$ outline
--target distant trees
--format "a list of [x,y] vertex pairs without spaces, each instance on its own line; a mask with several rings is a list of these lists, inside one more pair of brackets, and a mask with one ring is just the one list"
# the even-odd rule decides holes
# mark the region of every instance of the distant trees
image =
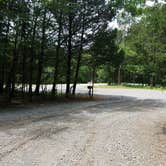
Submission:
[[[153,86],[156,84],[160,84],[165,85],[166,65],[166,51],[165,53],[166,47],[165,48],[166,38],[165,28],[166,22],[166,5],[162,5],[160,4],[153,7],[146,8],[144,12],[144,14],[140,22],[136,24],[133,25],[130,29],[126,38],[126,54],[128,55],[126,58],[126,64],[124,68],[128,77],[132,76],[133,77],[133,81],[136,82],[140,81],[143,83],[147,83]],[[132,80],[131,78],[128,79]]]

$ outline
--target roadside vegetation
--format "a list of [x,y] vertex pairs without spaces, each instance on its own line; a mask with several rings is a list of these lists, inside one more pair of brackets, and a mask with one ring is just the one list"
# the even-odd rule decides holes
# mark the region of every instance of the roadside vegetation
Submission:
[[122,85],[113,84],[115,85],[105,85],[95,86],[95,88],[121,88],[132,89],[133,88],[140,89],[155,90],[166,90],[166,87],[158,86],[152,86],[137,84],[131,84],[127,83],[129,84],[125,83],[120,84]]

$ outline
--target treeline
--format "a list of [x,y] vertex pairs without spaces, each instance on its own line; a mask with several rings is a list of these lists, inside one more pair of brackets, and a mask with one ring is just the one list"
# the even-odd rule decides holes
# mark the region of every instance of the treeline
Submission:
[[[66,93],[67,97],[70,93],[75,94],[76,86],[78,79],[82,58],[82,54],[88,50],[93,42],[94,38],[99,31],[104,31],[108,28],[108,23],[112,21],[116,14],[118,3],[112,1],[108,3],[108,2],[101,0],[21,0],[2,0],[0,3],[0,94],[7,94],[11,100],[17,91],[17,87],[21,87],[19,91],[23,95],[28,94],[31,99],[34,94],[39,96],[41,85],[47,83],[52,84],[52,95],[56,95],[56,85],[59,83],[66,83]],[[71,82],[73,85],[72,93],[70,87]],[[87,65],[91,63],[88,60]],[[36,85],[34,90],[34,84]]]
[[[31,101],[34,95],[39,95],[43,84],[52,84],[51,95],[57,96],[57,84],[62,83],[66,83],[66,96],[76,93],[76,86],[78,82],[87,82],[93,80],[103,82],[116,82],[120,84],[122,82],[137,82],[140,80],[145,83],[153,82],[160,83],[164,83],[163,75],[165,75],[165,32],[164,28],[165,22],[165,8],[158,5],[155,10],[148,8],[145,13],[144,8],[144,0],[123,1],[123,0],[114,1],[100,0],[0,0],[0,95],[7,96],[10,100],[17,94],[23,97],[28,96]],[[123,12],[134,19],[144,11],[143,15],[141,21],[133,24],[128,32],[110,28],[110,23],[119,17],[116,17],[121,14],[121,20],[129,20],[123,16]],[[160,24],[160,30],[156,25]],[[160,13],[160,17],[158,15],[155,11]]]
[[118,32],[119,36],[117,40],[122,40],[119,43],[120,47],[124,49],[125,55],[124,53],[124,58],[120,58],[119,64],[115,61],[119,60],[116,58],[112,58],[113,65],[105,65],[101,66],[98,70],[98,82],[104,82],[115,83],[117,84],[122,82],[125,83],[134,83],[145,84],[151,86],[166,86],[166,4],[159,4],[157,3],[153,6],[144,8],[140,16],[136,18],[131,17],[128,13],[125,18],[121,18],[123,23],[124,21],[126,26],[130,25],[127,29]]
[[126,72],[127,81],[131,80],[134,82],[142,83],[144,84],[148,84],[152,86],[158,85],[162,86],[166,86],[166,5],[164,4],[157,4],[152,7],[149,7],[145,9],[141,19],[138,23],[135,24],[129,29],[128,34],[126,38],[126,52],[128,55],[126,58],[125,70]]

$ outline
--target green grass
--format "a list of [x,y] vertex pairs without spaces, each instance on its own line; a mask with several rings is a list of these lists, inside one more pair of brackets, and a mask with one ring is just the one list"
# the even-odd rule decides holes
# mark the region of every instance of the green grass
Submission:
[[111,89],[118,88],[133,89],[141,89],[156,90],[166,90],[166,87],[154,87],[148,86],[138,85],[134,85],[124,84],[122,85],[110,85],[102,86],[104,85],[99,86],[95,86],[95,88],[110,88]]

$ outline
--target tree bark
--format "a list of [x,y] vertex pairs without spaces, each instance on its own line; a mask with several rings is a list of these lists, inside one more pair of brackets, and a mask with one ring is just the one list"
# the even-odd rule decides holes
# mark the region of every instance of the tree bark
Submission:
[[121,66],[122,68],[121,64],[118,68],[118,80],[117,78],[118,82],[118,85],[121,85]]
[[38,70],[37,78],[36,83],[36,85],[35,94],[38,95],[40,90],[41,79],[43,70],[43,60],[44,56],[45,42],[45,37],[46,23],[46,9],[45,9],[43,18],[42,29],[42,36],[41,51],[39,59]]
[[78,76],[81,63],[81,59],[83,48],[83,41],[84,37],[85,25],[85,19],[84,21],[85,17],[84,19],[85,16],[83,15],[82,30],[81,35],[80,48],[78,56],[76,69],[75,74],[74,82],[73,86],[73,90],[72,94],[75,95],[77,82],[78,80]]
[[1,68],[0,71],[1,69],[0,76],[0,94],[2,94],[4,89],[3,90],[4,86],[4,82],[5,70],[5,66],[2,60]]
[[22,60],[22,96],[24,99],[25,87],[25,83],[26,69],[26,58],[25,43],[26,41],[25,36],[25,25],[24,27],[25,23],[23,20],[22,27],[21,42],[21,46]]
[[32,32],[33,30],[32,35],[31,47],[30,60],[30,69],[29,84],[29,92],[30,100],[32,100],[32,92],[33,94],[32,89],[32,84],[33,72],[33,68],[34,54],[34,50],[35,38],[36,34],[37,20],[38,17],[36,16],[34,19],[34,24],[33,28]]
[[58,81],[59,66],[59,58],[61,43],[61,39],[62,25],[62,12],[60,12],[59,21],[58,36],[58,42],[56,50],[56,61],[54,71],[54,78],[52,90],[52,94],[54,97],[55,94],[57,81]]
[[96,69],[97,68],[93,67],[92,74],[92,98],[94,95],[94,89],[95,77],[95,73]]
[[15,88],[16,71],[16,69],[18,58],[17,46],[18,38],[18,33],[16,32],[14,44],[13,57],[12,65],[10,71],[8,79],[7,85],[9,96],[9,101],[11,100],[14,94]]
[[70,89],[71,77],[71,65],[72,51],[72,19],[73,19],[70,13],[69,15],[69,27],[68,32],[69,30],[68,40],[68,44],[67,59],[67,64],[66,79],[66,97],[69,97],[70,93]]
[[[2,71],[2,86],[1,84],[2,87],[0,88],[3,88],[5,83],[5,77],[9,78],[8,77],[7,72],[5,70],[7,66],[6,67],[7,63],[7,59],[6,54],[7,51],[8,50],[4,50],[4,54],[3,52],[4,55],[3,60],[2,64],[3,62]],[[9,38],[8,40],[9,35],[10,25],[9,20],[7,20],[6,32],[5,41],[5,48],[7,49],[8,47],[8,42]],[[8,88],[9,89],[7,86],[8,80],[7,78],[6,82],[6,86],[5,88],[6,92]],[[3,92],[3,89],[2,90]]]

